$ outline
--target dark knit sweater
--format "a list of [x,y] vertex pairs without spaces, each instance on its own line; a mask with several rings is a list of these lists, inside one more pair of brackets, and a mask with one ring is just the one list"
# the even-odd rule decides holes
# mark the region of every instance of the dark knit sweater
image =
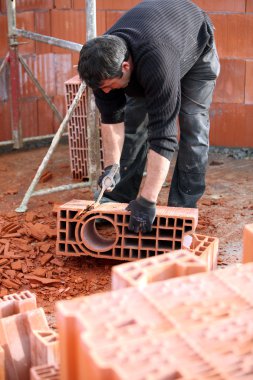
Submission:
[[190,1],[186,0],[145,0],[126,13],[105,33],[122,37],[126,42],[132,58],[134,69],[128,87],[110,91],[107,95],[101,90],[95,91],[96,103],[101,113],[103,124],[118,123],[124,121],[125,94],[134,97],[144,97],[149,117],[148,136],[151,149],[170,160],[177,145],[177,134],[176,119],[180,109],[181,97],[180,81],[201,55],[205,51],[213,44],[213,29],[209,18],[203,11]]

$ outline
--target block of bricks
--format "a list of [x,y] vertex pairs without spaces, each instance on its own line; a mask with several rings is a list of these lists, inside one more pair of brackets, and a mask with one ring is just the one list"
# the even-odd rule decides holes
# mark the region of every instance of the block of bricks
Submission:
[[[149,378],[140,371],[152,362],[158,374],[164,363],[162,359],[152,360],[152,351],[147,350],[153,345],[153,338],[157,339],[157,347],[163,347],[163,338],[167,333],[169,338],[164,340],[173,346],[166,350],[168,362],[173,363],[172,367],[166,364],[166,373],[170,374],[171,369],[178,371],[178,378],[195,380],[200,379],[226,379],[235,380],[240,378],[251,379],[247,376],[247,371],[251,374],[252,369],[247,369],[246,363],[253,363],[253,353],[251,349],[253,338],[253,318],[249,318],[249,323],[247,328],[250,345],[249,351],[245,342],[245,351],[240,344],[240,337],[235,341],[233,361],[230,368],[226,367],[226,373],[223,377],[223,367],[209,355],[209,347],[208,343],[202,346],[193,338],[201,329],[223,321],[224,325],[235,318],[244,323],[244,315],[253,313],[253,263],[240,266],[238,275],[234,275],[236,268],[229,268],[224,270],[198,274],[161,281],[141,287],[132,287],[57,303],[57,316],[60,338],[60,345],[62,369],[62,380],[73,378],[77,380],[89,378],[89,380],[128,379],[144,379]],[[237,362],[245,363],[241,374],[244,370],[245,377],[236,377],[235,371],[230,378],[230,371]],[[178,339],[172,344],[174,335],[179,335],[183,340],[185,346],[190,346],[191,353],[186,354],[183,348],[178,348]],[[192,359],[197,353],[208,366],[206,374],[201,373],[202,363]],[[146,352],[146,361],[142,355],[138,358],[138,353],[142,351]],[[129,366],[123,366],[128,354]],[[246,277],[246,285],[243,290],[243,277]],[[132,354],[130,348],[132,344],[136,344]],[[231,287],[229,280],[236,277]],[[167,378],[163,377],[149,377],[152,379]],[[188,369],[184,374],[182,367]],[[131,375],[134,368],[136,375]],[[196,368],[190,368],[191,363]]]
[[42,366],[32,367],[30,371],[30,380],[60,380],[60,370],[57,366],[51,365],[44,365]]
[[0,318],[8,317],[9,316],[31,310],[35,309],[37,306],[36,298],[35,294],[34,294],[29,291],[23,291],[23,292],[11,294],[3,297],[0,301]]
[[31,354],[31,366],[51,365],[55,365],[59,364],[59,347],[58,334],[53,330],[48,330],[43,331],[37,330],[32,331],[31,336],[31,345],[32,349]]
[[99,346],[93,345],[91,348],[85,338],[85,334],[81,334],[81,347],[80,354],[85,361],[83,377],[81,373],[78,379],[101,380],[117,379],[118,380],[141,380],[148,379],[152,380],[163,379],[191,380],[224,379],[220,371],[213,366],[206,360],[205,356],[188,344],[187,340],[183,339],[178,333],[161,333],[151,336],[143,337],[138,340],[133,339],[125,344],[120,345],[116,343],[105,346]]
[[[197,224],[198,214],[198,210],[189,208],[176,208],[157,206],[157,213],[151,233],[142,234],[129,231],[128,226],[130,216],[130,212],[126,211],[127,204],[113,203],[105,203],[92,210],[84,212],[80,217],[79,215],[81,210],[88,208],[94,202],[90,201],[74,200],[61,206],[57,215],[57,254],[61,255],[72,256],[88,255],[100,258],[107,258],[131,261],[138,259],[154,256],[182,248],[182,245],[185,235],[194,232]],[[112,231],[105,238],[97,228],[96,219],[104,219],[110,224]]]
[[204,235],[196,234],[195,233],[186,237],[191,238],[191,242],[189,246],[187,247],[183,244],[183,248],[186,248],[190,250],[195,255],[206,262],[207,268],[209,270],[213,270],[217,268],[218,253],[219,239],[215,237],[212,237]]
[[[74,179],[84,180],[88,180],[88,171],[87,167],[88,163],[88,148],[87,125],[87,89],[83,94],[68,124],[69,146],[71,169],[72,174]],[[65,82],[65,93],[66,105],[68,109],[73,101],[81,83],[78,75]],[[103,167],[103,154],[101,136],[100,139],[100,146],[101,166],[101,170]],[[100,131],[100,123],[98,119],[97,126]]]
[[207,271],[206,265],[203,261],[193,254],[192,254],[187,250],[179,250],[170,253],[136,261],[113,266],[112,269],[112,290],[114,290],[132,286],[142,286],[153,282],[165,280],[171,278]]
[[39,308],[0,319],[0,346],[4,349],[5,359],[5,375],[7,380],[12,380],[29,379],[29,372],[31,365],[31,346],[30,339],[32,330],[44,330],[49,329],[43,309]]
[[243,263],[252,262],[253,262],[253,224],[246,224],[243,231]]

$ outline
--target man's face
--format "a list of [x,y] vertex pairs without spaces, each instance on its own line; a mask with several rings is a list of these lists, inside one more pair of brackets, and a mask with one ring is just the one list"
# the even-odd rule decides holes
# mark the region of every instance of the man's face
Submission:
[[131,68],[129,64],[129,62],[123,62],[122,67],[122,76],[120,77],[113,78],[104,80],[101,85],[100,88],[103,92],[108,93],[112,90],[115,89],[125,88],[127,87],[130,80],[131,74]]

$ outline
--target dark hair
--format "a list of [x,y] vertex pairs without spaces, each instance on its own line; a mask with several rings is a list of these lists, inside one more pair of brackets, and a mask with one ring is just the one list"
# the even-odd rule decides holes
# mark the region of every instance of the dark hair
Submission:
[[122,77],[122,63],[130,58],[126,43],[122,38],[112,35],[104,35],[90,40],[84,44],[81,50],[78,65],[78,72],[81,80],[85,81],[87,85],[93,89],[99,88],[103,80],[118,77]]

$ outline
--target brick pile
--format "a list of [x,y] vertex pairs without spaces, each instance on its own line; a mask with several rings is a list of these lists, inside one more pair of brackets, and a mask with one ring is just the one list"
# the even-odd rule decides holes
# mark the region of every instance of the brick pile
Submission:
[[253,379],[253,262],[236,267],[167,280],[141,287],[133,287],[57,303],[57,313],[60,344],[61,380],[76,379],[102,380],[113,379],[121,380],[162,379],[199,380],[215,379],[224,380]]
[[18,294],[11,294],[0,299],[0,380],[25,380],[30,378],[30,369],[39,365],[49,365],[57,366],[59,363],[59,347],[58,336],[54,331],[49,328],[43,308],[37,308],[36,296],[28,291],[25,291]]

